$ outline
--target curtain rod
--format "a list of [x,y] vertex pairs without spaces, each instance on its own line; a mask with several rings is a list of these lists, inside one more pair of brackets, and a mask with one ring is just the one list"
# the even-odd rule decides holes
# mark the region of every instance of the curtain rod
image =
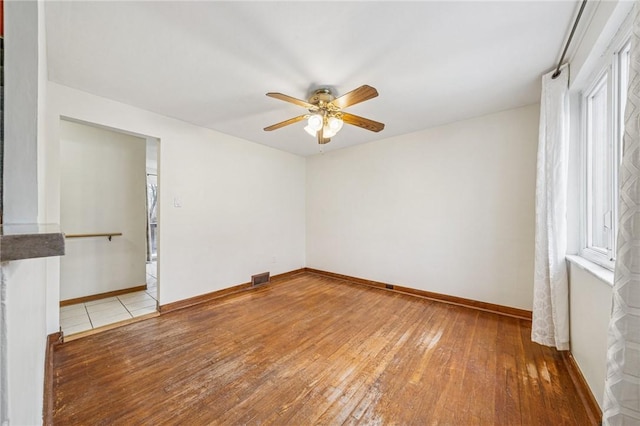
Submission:
[[561,73],[560,69],[569,46],[571,42],[577,26],[579,22],[584,9],[587,2],[587,0],[583,0],[579,11],[568,39],[559,62],[558,63],[556,70],[552,76],[552,80],[553,79],[557,78]]

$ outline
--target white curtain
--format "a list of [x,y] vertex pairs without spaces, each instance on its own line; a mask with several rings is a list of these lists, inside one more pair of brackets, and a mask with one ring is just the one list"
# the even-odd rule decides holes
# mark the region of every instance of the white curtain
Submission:
[[640,1],[636,1],[631,50],[628,97],[625,110],[625,127],[623,157],[619,175],[619,206],[617,251],[614,280],[613,297],[613,309],[609,327],[605,392],[603,404],[603,425],[640,425]]
[[553,72],[543,76],[542,81],[539,139],[537,163],[534,286],[532,333],[532,340],[543,345],[555,347],[559,350],[569,350],[569,312],[567,267],[565,259],[567,239],[566,208],[568,163],[569,100],[568,87],[569,69],[565,65],[556,79],[552,78]]

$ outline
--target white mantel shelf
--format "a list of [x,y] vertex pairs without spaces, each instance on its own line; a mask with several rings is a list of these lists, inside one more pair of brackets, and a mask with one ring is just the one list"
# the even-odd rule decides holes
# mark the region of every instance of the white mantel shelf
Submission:
[[51,224],[5,224],[0,226],[0,262],[55,256],[60,256],[65,254],[65,242],[64,235],[60,230],[59,225]]

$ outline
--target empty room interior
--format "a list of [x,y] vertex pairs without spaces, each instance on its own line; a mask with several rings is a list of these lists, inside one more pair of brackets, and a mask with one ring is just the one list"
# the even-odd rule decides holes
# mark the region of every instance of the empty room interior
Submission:
[[640,0],[355,2],[213,1],[2,1],[2,139],[0,143],[0,425],[189,424],[640,425],[640,134]]

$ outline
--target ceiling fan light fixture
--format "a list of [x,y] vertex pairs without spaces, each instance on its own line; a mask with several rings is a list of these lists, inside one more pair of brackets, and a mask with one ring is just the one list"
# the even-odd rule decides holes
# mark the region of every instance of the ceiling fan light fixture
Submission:
[[324,138],[332,138],[334,135],[335,137],[336,132],[330,129],[329,126],[325,126],[323,133]]
[[312,127],[308,125],[304,127],[304,130],[311,136],[315,138],[317,135],[317,131],[311,128]]
[[324,122],[323,117],[319,114],[313,114],[309,116],[308,121],[308,127],[314,131],[313,137],[314,135],[315,137],[315,132],[319,131],[323,126]]
[[342,129],[344,123],[342,119],[337,117],[331,116],[333,117],[329,117],[328,122],[327,124],[330,130],[334,132],[334,134],[338,132]]
[[342,119],[334,116],[330,116],[327,120],[323,130],[323,133],[326,138],[330,138],[336,135],[340,131],[344,124]]

